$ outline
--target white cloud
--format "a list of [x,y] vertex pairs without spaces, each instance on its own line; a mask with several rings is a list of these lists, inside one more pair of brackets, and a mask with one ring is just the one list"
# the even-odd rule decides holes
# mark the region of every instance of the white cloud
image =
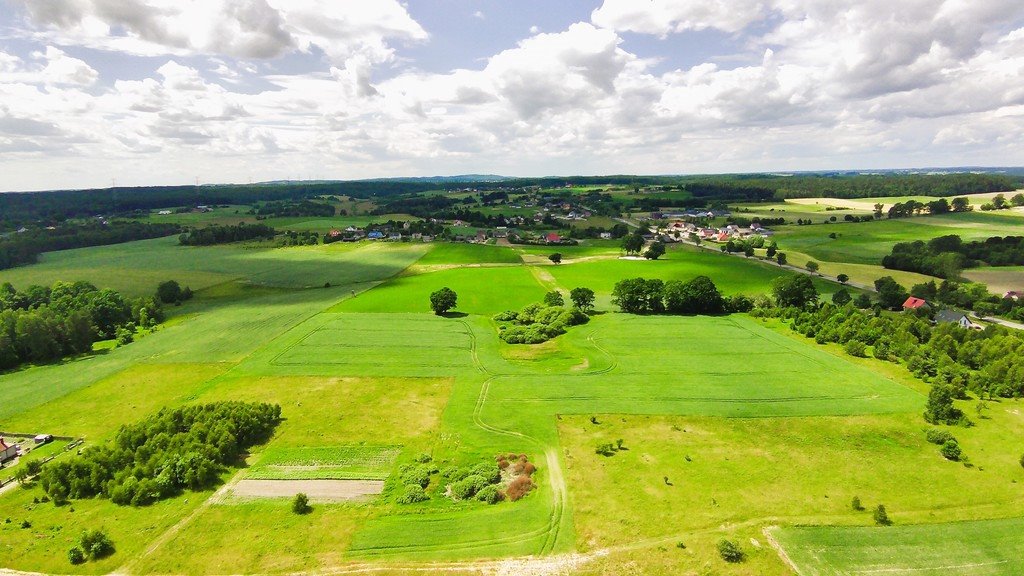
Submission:
[[603,4],[591,14],[591,20],[597,25],[618,31],[627,31],[664,36],[671,33],[712,28],[728,32],[738,32],[766,15],[765,2],[761,0],[605,0]]

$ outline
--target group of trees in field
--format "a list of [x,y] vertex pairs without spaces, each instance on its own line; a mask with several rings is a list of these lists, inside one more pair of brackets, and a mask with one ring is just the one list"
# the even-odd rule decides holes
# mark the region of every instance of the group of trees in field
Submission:
[[155,298],[127,299],[114,290],[100,289],[85,281],[69,282],[58,281],[52,287],[32,286],[20,293],[9,282],[0,286],[0,369],[10,369],[27,362],[49,362],[66,356],[90,351],[95,341],[116,338],[120,341],[130,341],[137,327],[150,327],[163,319],[162,308]]
[[335,216],[335,206],[324,202],[307,200],[303,200],[291,200],[268,202],[264,204],[255,210],[256,215],[263,217],[331,217]]
[[983,263],[992,266],[1013,266],[1024,265],[1024,236],[991,237],[983,241],[964,242],[960,236],[954,234],[935,238],[927,242],[917,241],[906,243],[899,243],[893,246],[891,253],[883,258],[882,265],[887,268],[916,272],[941,278],[956,279],[965,268],[975,267]]
[[[997,326],[990,326],[981,331],[964,329],[953,323],[932,324],[928,319],[912,314],[879,314],[861,310],[850,304],[840,306],[828,303],[802,308],[793,306],[771,307],[762,302],[751,313],[756,316],[773,316],[788,320],[792,329],[820,343],[832,342],[844,345],[848,353],[861,356],[869,355],[882,360],[902,363],[916,376],[932,384],[933,388],[947,387],[950,391],[946,400],[940,395],[938,405],[950,405],[952,398],[964,398],[967,390],[983,397],[1024,397],[1024,334]],[[958,420],[959,414],[939,409],[930,409],[934,421]]]
[[566,332],[567,328],[589,322],[588,313],[593,309],[594,293],[589,288],[579,287],[570,291],[571,307],[566,308],[563,295],[558,290],[547,293],[543,302],[528,305],[519,311],[509,310],[493,317],[499,324],[499,337],[510,344],[537,344],[548,340]]
[[725,299],[711,279],[706,276],[699,276],[688,281],[635,278],[622,280],[616,283],[612,292],[612,303],[616,305],[624,312],[638,314],[668,313],[673,314],[717,314],[727,312],[749,311],[753,304],[747,296],[737,295]]
[[[902,203],[894,203],[887,212],[887,217],[891,219],[896,218],[903,218],[921,215],[925,213],[933,215],[968,212],[973,209],[967,197],[956,197],[951,201],[941,198],[924,203],[912,199]],[[876,205],[876,213],[880,212],[880,205]]]
[[986,203],[981,206],[981,210],[986,211],[990,211],[1007,209],[1024,206],[1024,193],[1016,193],[1008,202],[1003,194],[998,194],[994,196],[991,202]]
[[237,464],[242,453],[249,448],[266,440],[280,419],[281,406],[264,403],[220,402],[163,410],[139,423],[121,427],[112,441],[85,449],[79,456],[58,460],[44,466],[39,478],[40,487],[58,504],[68,500],[102,496],[119,505],[143,506],[180,493],[183,489],[200,490],[214,486],[227,466]]
[[46,252],[77,248],[115,244],[124,242],[170,236],[180,232],[180,227],[175,224],[154,224],[131,221],[116,220],[107,222],[90,221],[83,223],[66,223],[56,227],[39,227],[29,228],[22,232],[14,232],[0,238],[0,270],[22,265],[35,263],[39,255]]
[[236,242],[250,240],[269,240],[274,238],[277,232],[274,228],[263,224],[252,224],[240,223],[236,225],[216,225],[203,228],[194,228],[179,236],[179,244],[190,246],[203,246]]

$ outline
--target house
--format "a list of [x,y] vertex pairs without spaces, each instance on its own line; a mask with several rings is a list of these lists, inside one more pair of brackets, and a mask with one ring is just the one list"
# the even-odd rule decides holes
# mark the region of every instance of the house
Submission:
[[935,323],[956,323],[961,327],[967,329],[975,328],[976,325],[962,312],[955,310],[948,309],[938,310],[935,316]]
[[385,238],[385,234],[379,231],[372,231],[367,234],[367,238],[373,240],[377,240]]
[[559,234],[551,232],[547,234],[545,238],[546,242],[551,243],[557,243],[561,242],[561,238]]
[[903,307],[904,310],[911,310],[926,309],[931,307],[928,302],[922,299],[911,296],[904,302]]
[[332,238],[336,238],[342,236],[342,230],[333,229],[332,230],[328,232],[328,236]]
[[39,445],[48,443],[53,440],[53,436],[50,434],[39,434],[34,437],[35,444]]
[[171,210],[161,210],[156,213],[159,215],[169,215],[172,213]]
[[6,462],[18,456],[18,446],[15,444],[8,445],[1,436],[0,438],[0,463]]
[[612,233],[608,232],[601,232],[599,235],[601,239],[608,240],[612,239]]

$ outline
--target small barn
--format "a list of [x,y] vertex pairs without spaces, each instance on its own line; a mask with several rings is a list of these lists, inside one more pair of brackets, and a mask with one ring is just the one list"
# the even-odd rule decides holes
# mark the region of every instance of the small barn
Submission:
[[923,300],[923,299],[911,296],[903,303],[903,310],[911,310],[926,309],[931,308],[927,301]]
[[970,329],[975,326],[965,313],[955,310],[948,309],[938,310],[935,316],[935,323],[957,323],[961,328]]
[[3,463],[15,458],[18,454],[18,446],[15,444],[7,444],[4,439],[0,436],[0,463]]

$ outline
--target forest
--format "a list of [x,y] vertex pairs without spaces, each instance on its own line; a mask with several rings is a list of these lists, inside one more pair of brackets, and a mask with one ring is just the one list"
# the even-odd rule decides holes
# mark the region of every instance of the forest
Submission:
[[916,272],[941,278],[956,279],[965,268],[977,267],[983,263],[989,266],[1015,266],[1024,265],[1024,237],[1015,236],[999,237],[991,237],[983,241],[965,242],[956,234],[937,237],[927,242],[918,240],[894,245],[890,254],[883,258],[882,264],[885,268]]
[[221,402],[165,409],[137,424],[122,426],[111,442],[88,448],[78,457],[44,466],[39,481],[46,493],[56,502],[102,496],[119,505],[143,506],[177,494],[185,489],[200,490],[215,485],[228,465],[237,464],[243,451],[267,440],[280,419],[281,406],[264,403]]
[[49,362],[71,355],[89,352],[96,341],[118,337],[129,341],[137,326],[148,327],[162,320],[163,312],[155,298],[127,299],[117,292],[109,289],[100,289],[87,282],[59,282],[50,287],[32,286],[20,293],[9,282],[0,286],[0,370],[14,368],[26,362]]
[[203,228],[194,228],[179,236],[179,244],[187,246],[204,246],[229,243],[250,240],[269,240],[274,238],[277,233],[275,229],[263,224],[250,224],[240,223],[236,225],[216,225]]
[[79,224],[66,224],[50,228],[32,228],[0,238],[0,270],[36,262],[40,254],[52,251],[115,244],[131,241],[155,238],[173,235],[180,232],[180,227],[175,224],[154,224],[131,221],[114,220],[106,222],[91,221]]

